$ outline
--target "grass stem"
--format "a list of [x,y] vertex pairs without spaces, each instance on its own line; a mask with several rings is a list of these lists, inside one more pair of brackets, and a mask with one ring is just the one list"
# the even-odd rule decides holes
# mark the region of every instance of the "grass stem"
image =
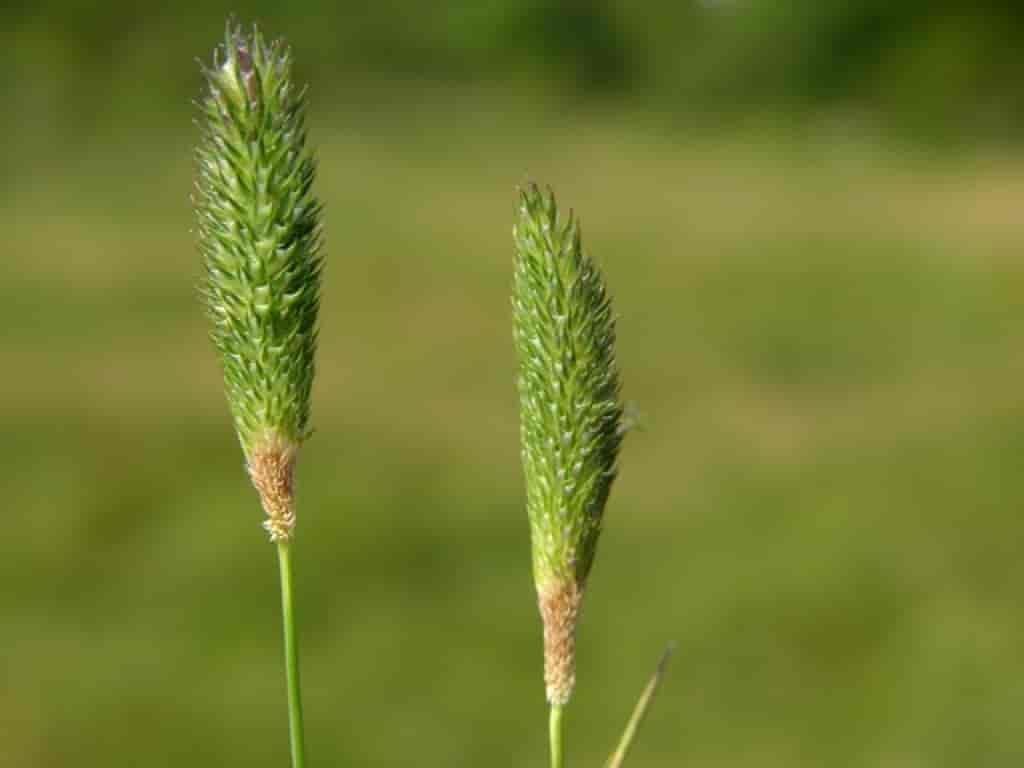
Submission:
[[656,691],[664,674],[665,668],[674,648],[670,645],[662,655],[654,673],[644,689],[634,709],[616,749],[605,765],[605,768],[621,768],[634,741],[638,730],[648,711]]
[[287,683],[290,741],[292,768],[305,768],[305,753],[300,679],[299,672],[297,639],[293,600],[291,553],[289,540],[283,539],[277,542],[280,576],[285,659]]
[[552,703],[550,707],[549,724],[550,754],[550,762],[551,768],[563,768],[562,729],[562,720],[563,706]]

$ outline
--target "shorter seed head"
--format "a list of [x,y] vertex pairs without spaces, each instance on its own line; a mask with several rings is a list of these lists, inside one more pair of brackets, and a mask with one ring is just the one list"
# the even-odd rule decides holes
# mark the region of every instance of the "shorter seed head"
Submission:
[[621,438],[622,407],[619,398],[620,381],[614,353],[615,326],[607,290],[594,262],[584,253],[579,224],[574,216],[560,216],[553,194],[531,185],[522,191],[514,235],[516,253],[513,289],[513,327],[518,359],[521,455],[526,485],[526,506],[530,524],[535,582],[539,588],[552,581],[570,581],[584,585],[594,560],[606,504],[614,477]]
[[575,676],[575,633],[586,581],[593,563],[622,438],[622,407],[619,396],[620,381],[614,353],[615,330],[609,297],[600,273],[584,251],[578,221],[571,215],[560,217],[553,193],[530,185],[522,191],[514,233],[516,252],[513,292],[514,337],[518,354],[521,452],[526,488],[527,515],[530,522],[534,577],[544,629],[545,681],[548,700],[554,705],[566,705],[572,693]]

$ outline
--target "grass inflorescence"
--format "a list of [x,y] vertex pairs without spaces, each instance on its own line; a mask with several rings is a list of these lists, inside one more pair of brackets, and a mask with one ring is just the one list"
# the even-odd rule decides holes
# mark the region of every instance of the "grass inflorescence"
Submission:
[[304,94],[291,80],[291,52],[280,42],[267,42],[256,28],[248,36],[229,24],[224,43],[205,72],[209,90],[201,103],[203,139],[198,152],[199,176],[196,204],[199,226],[199,246],[207,268],[203,293],[213,326],[211,335],[221,358],[228,401],[252,482],[259,495],[266,518],[264,526],[278,547],[290,733],[293,768],[303,768],[305,757],[296,625],[293,596],[291,540],[296,522],[294,472],[298,448],[308,435],[322,269],[320,207],[311,190],[315,174],[314,160],[306,147]]
[[533,573],[543,627],[545,688],[550,710],[551,763],[556,768],[562,764],[562,715],[575,687],[576,632],[587,580],[593,565],[605,508],[614,478],[623,431],[623,407],[620,400],[620,377],[615,358],[615,325],[610,299],[601,274],[583,249],[580,225],[575,215],[560,216],[554,194],[531,184],[521,192],[514,237],[516,251],[513,296],[514,339],[518,356],[521,447],[532,548]]
[[214,54],[213,66],[205,70],[209,89],[201,104],[203,139],[198,152],[199,170],[196,201],[200,249],[207,269],[203,292],[213,325],[212,337],[221,357],[228,402],[251,475],[267,514],[266,527],[274,540],[288,538],[295,523],[292,480],[296,450],[308,435],[322,264],[320,206],[311,192],[315,174],[314,160],[306,147],[304,95],[291,80],[291,52],[279,42],[267,43],[257,29],[248,36],[229,26],[223,47]]

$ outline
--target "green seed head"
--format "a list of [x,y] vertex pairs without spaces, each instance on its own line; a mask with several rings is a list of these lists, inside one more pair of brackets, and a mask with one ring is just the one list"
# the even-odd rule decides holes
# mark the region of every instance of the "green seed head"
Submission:
[[513,304],[515,341],[518,354],[521,444],[532,545],[533,567],[545,632],[545,675],[549,700],[560,705],[568,701],[574,683],[575,627],[586,580],[592,565],[607,499],[614,478],[621,439],[622,408],[619,401],[620,382],[614,355],[614,319],[604,283],[593,262],[583,252],[579,226],[574,217],[560,218],[553,194],[531,185],[522,192],[514,236],[516,251]]
[[522,456],[531,529],[535,580],[539,587],[552,581],[572,581],[583,586],[592,565],[606,502],[615,473],[621,437],[622,408],[619,401],[620,381],[614,354],[614,320],[605,285],[593,262],[583,252],[579,224],[573,216],[559,217],[554,195],[531,185],[521,193],[518,219],[514,229],[516,252],[514,288],[514,336],[518,353]]
[[310,192],[315,173],[313,159],[305,144],[304,95],[291,81],[291,53],[279,42],[267,43],[257,29],[249,36],[229,26],[223,46],[214,53],[213,67],[205,70],[209,88],[201,104],[203,137],[198,153],[199,177],[195,201],[198,219],[199,247],[205,262],[204,298],[213,324],[212,337],[222,362],[228,402],[249,469],[270,518],[267,524],[274,538],[284,538],[291,527],[291,474],[296,448],[308,435],[322,263],[321,252],[320,205]]

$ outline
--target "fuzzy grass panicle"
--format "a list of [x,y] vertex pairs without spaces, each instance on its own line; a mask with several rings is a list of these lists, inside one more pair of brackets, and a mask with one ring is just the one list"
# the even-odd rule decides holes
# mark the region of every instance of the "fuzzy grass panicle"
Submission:
[[290,51],[279,42],[267,43],[256,28],[249,36],[229,25],[223,46],[215,52],[213,66],[204,70],[209,88],[201,104],[203,137],[198,153],[199,173],[196,201],[200,250],[205,260],[206,277],[203,291],[213,326],[212,337],[221,358],[228,401],[252,481],[259,492],[267,518],[265,525],[273,540],[289,539],[295,521],[292,479],[297,448],[308,435],[322,264],[320,206],[310,190],[315,176],[314,160],[306,147],[304,94],[292,84]]
[[258,492],[266,518],[264,526],[276,544],[279,566],[292,768],[303,768],[306,761],[293,589],[291,540],[295,523],[294,470],[298,447],[308,435],[322,265],[319,202],[311,195],[315,164],[305,144],[304,94],[292,85],[290,52],[279,42],[267,43],[256,28],[247,36],[229,23],[223,47],[215,52],[213,66],[204,70],[209,88],[201,104],[203,139],[198,151],[199,173],[196,200],[200,250],[205,260],[206,276],[203,293],[213,326],[212,337],[221,358],[228,401],[253,485]]
[[584,254],[578,220],[572,215],[560,217],[553,193],[531,185],[522,191],[514,235],[516,250],[513,297],[514,337],[518,355],[521,446],[531,538],[534,576],[544,628],[546,691],[551,705],[561,707],[569,701],[575,681],[575,632],[586,581],[593,564],[607,498],[616,473],[616,463],[622,436],[622,408],[619,397],[620,381],[614,354],[614,319],[604,282],[592,261]]

